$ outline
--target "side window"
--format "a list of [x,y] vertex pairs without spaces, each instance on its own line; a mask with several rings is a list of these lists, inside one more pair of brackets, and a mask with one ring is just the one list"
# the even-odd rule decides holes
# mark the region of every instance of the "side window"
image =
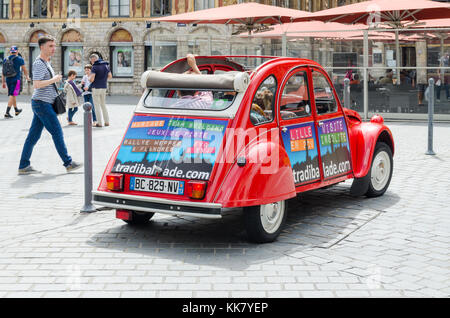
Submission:
[[337,104],[334,96],[332,87],[327,79],[324,74],[318,71],[313,70],[312,75],[314,91],[314,95],[316,106],[317,114],[333,113],[337,111]]
[[277,83],[276,79],[272,74],[261,83],[256,92],[252,104],[250,114],[250,119],[253,124],[256,125],[273,121],[273,111],[275,100],[275,96],[277,87]]
[[305,71],[300,71],[293,74],[287,81],[283,90],[281,98],[280,107],[280,113],[282,119],[287,119],[308,116],[311,114],[310,100],[307,82],[307,75]]

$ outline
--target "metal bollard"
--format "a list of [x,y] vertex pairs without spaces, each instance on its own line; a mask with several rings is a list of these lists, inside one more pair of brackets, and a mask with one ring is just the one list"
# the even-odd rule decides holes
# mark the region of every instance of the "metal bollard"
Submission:
[[428,92],[429,90],[428,101],[428,149],[426,153],[424,154],[429,155],[435,155],[435,153],[433,150],[433,125],[434,103],[434,79],[430,77],[429,82],[429,87]]
[[84,115],[84,176],[85,180],[84,185],[84,205],[80,211],[81,212],[95,212],[96,210],[95,206],[92,203],[93,164],[92,161],[92,103],[83,103]]
[[344,103],[344,107],[349,109],[351,108],[350,101],[350,79],[346,78],[344,80],[343,97]]

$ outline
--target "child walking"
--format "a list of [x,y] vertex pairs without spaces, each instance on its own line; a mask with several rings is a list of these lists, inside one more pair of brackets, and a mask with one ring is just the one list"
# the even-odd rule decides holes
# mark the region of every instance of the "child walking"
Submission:
[[88,102],[92,104],[92,111],[93,125],[95,126],[97,123],[96,115],[92,96],[92,92],[91,83],[89,80],[90,72],[91,74],[92,65],[88,64],[84,67],[85,74],[82,79],[81,83],[82,87],[81,87],[83,92],[82,93],[84,100],[85,103]]
[[68,108],[68,125],[78,125],[73,120],[73,116],[78,110],[78,106],[80,105],[79,98],[82,94],[80,88],[74,82],[75,77],[76,79],[77,73],[73,70],[68,71],[68,78],[66,83],[64,87],[64,90],[66,94],[66,105]]

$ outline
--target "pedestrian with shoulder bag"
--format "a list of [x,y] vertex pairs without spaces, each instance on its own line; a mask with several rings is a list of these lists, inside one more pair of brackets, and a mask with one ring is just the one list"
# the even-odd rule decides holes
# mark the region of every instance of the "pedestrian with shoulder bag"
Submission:
[[44,128],[51,134],[54,144],[59,155],[67,172],[79,169],[83,165],[72,160],[68,153],[64,139],[62,128],[53,107],[54,102],[58,95],[55,83],[61,81],[62,75],[56,75],[50,63],[50,59],[55,53],[56,48],[55,39],[50,36],[46,35],[39,38],[38,43],[40,50],[40,54],[33,64],[32,71],[33,89],[34,87],[31,103],[33,114],[33,119],[26,139],[23,148],[19,166],[19,174],[22,175],[40,173],[30,165],[30,160],[32,153],[34,147],[40,138]]

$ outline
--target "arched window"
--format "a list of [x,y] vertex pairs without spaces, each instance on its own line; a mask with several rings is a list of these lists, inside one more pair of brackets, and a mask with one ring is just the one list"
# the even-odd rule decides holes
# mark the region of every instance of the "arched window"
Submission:
[[83,58],[83,50],[81,34],[75,30],[69,30],[63,34],[61,41],[62,53],[62,57],[63,75],[67,76],[69,71],[73,70],[77,72],[77,76],[82,76],[84,63]]
[[110,40],[110,51],[111,69],[113,76],[118,77],[132,77],[134,68],[134,55],[132,43],[133,39],[130,33],[123,29],[119,29],[112,34]]
[[30,37],[29,46],[29,56],[30,74],[32,74],[32,66],[37,57],[39,56],[40,52],[38,44],[38,39],[42,36],[47,35],[46,31],[38,30],[33,33]]
[[[177,45],[177,41],[170,37],[164,37],[155,35],[160,31],[154,31],[146,36],[145,42],[145,69],[158,68],[162,67],[173,61],[177,59],[178,49]],[[164,31],[165,36],[171,32],[167,29],[159,29]]]

